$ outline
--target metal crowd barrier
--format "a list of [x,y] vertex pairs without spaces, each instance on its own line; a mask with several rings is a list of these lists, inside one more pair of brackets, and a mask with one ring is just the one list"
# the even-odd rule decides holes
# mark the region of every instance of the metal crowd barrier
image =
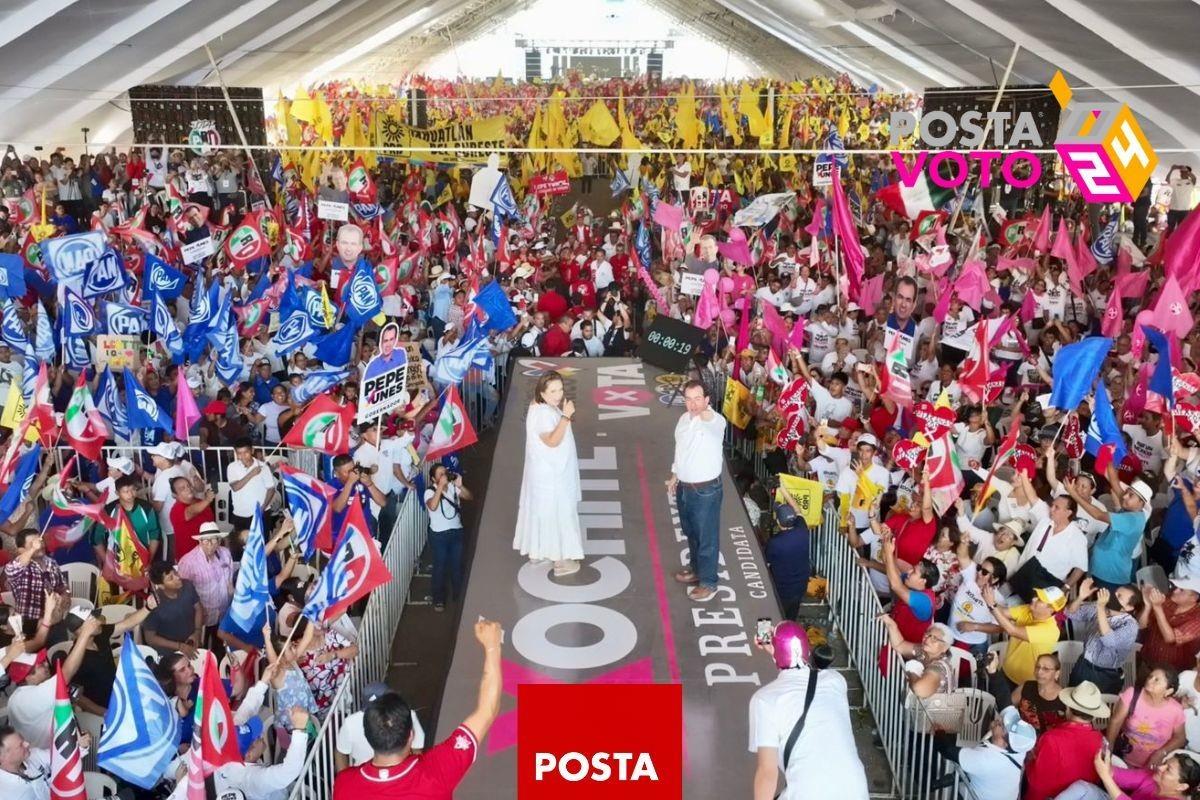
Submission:
[[[188,446],[187,458],[205,478],[214,484],[226,481],[226,472],[235,457],[233,447],[215,446],[204,447]],[[315,477],[320,477],[320,453],[314,450],[285,447],[277,448],[266,445],[258,447],[258,456],[263,457],[270,455],[283,457],[286,463]],[[142,465],[148,463],[147,446],[104,446],[102,453],[104,459],[120,457],[130,458],[135,464]],[[60,471],[70,457],[76,454],[75,449],[60,445],[54,449],[56,471]]]
[[[850,662],[861,678],[866,706],[874,717],[882,747],[892,772],[894,790],[900,798],[977,799],[956,765],[944,759],[934,750],[932,737],[927,732],[937,727],[922,703],[915,702],[909,691],[902,658],[895,651],[889,651],[886,675],[879,669],[879,654],[887,639],[886,628],[876,619],[884,610],[865,569],[858,562],[858,554],[838,530],[838,515],[832,503],[826,505],[823,523],[811,543],[813,573],[826,577],[828,585],[826,597],[833,623],[847,646]],[[946,774],[952,775],[953,784],[946,788],[934,788],[933,783]]]
[[301,776],[291,789],[289,800],[326,800],[332,797],[332,786],[336,774],[335,751],[336,736],[345,718],[357,710],[363,688],[373,682],[386,680],[394,637],[408,598],[410,584],[427,537],[427,515],[424,505],[414,492],[408,492],[382,556],[392,576],[392,580],[371,593],[358,629],[359,654],[352,663],[309,749]]

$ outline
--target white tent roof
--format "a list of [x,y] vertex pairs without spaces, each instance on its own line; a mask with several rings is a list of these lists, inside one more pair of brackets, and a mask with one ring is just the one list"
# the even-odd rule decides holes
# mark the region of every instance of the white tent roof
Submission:
[[[129,141],[127,88],[141,84],[215,85],[203,44],[209,43],[230,85],[287,86],[333,76],[368,76],[376,81],[395,80],[453,45],[471,38],[524,5],[523,0],[15,0],[0,15],[0,141],[57,144],[81,143],[80,127],[88,125],[92,141]],[[1200,28],[1200,1],[1189,0],[887,0],[647,0],[698,33],[727,45],[768,73],[788,77],[847,70],[865,84],[913,88],[996,84],[1015,43],[1021,45],[1012,83],[1044,83],[1061,67],[1073,86],[1097,86],[1108,98],[1130,104],[1156,148],[1200,148],[1200,61],[1194,56],[1195,34]],[[1166,163],[1185,159],[1165,154]]]

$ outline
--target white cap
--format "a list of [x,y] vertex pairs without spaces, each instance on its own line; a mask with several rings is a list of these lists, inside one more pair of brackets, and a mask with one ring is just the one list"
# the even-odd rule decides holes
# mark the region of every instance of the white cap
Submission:
[[878,449],[879,445],[877,437],[871,433],[863,433],[857,440],[857,445],[869,445],[877,449]]
[[173,443],[167,442],[162,442],[152,447],[148,448],[147,452],[152,456],[158,456],[170,460],[176,460],[178,457]]
[[131,459],[124,457],[107,458],[106,463],[110,471],[116,471],[126,475],[132,474],[135,470],[135,466]]
[[1022,719],[1017,708],[1009,705],[1001,714],[1001,720],[1007,735],[1009,749],[1017,753],[1026,753],[1033,749],[1037,738],[1037,732],[1029,723]]

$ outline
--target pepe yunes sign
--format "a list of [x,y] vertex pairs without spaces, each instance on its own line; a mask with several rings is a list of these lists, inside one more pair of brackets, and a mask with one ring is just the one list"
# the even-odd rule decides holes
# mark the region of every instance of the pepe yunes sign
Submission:
[[357,414],[358,422],[367,422],[378,418],[409,402],[410,396],[408,392],[407,380],[409,371],[408,353],[404,346],[398,346],[398,325],[390,323],[380,333],[380,352],[369,361],[363,371]]
[[560,170],[549,175],[537,175],[530,179],[530,190],[537,195],[564,195],[570,193],[570,181],[566,170]]

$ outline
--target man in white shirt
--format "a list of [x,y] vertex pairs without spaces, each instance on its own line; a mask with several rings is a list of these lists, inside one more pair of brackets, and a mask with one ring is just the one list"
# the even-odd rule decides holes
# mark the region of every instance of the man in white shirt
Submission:
[[[379,438],[380,426],[374,422],[366,422],[359,426],[359,444],[353,453],[355,464],[370,472],[374,483],[389,501],[382,507],[371,500],[372,510],[376,517],[382,521],[381,511],[394,503],[395,478],[389,453],[384,451]],[[381,524],[379,528],[380,540],[385,545],[392,529]]]
[[853,405],[851,401],[844,393],[849,377],[843,372],[836,372],[830,377],[828,389],[820,384],[816,378],[810,378],[809,382],[810,392],[814,401],[814,418],[819,421],[824,419],[831,428],[840,428],[843,421],[849,417],[853,409]]
[[1035,589],[1050,586],[1075,586],[1088,569],[1088,549],[1086,536],[1074,521],[1077,511],[1077,503],[1067,495],[1054,498],[1050,506],[1048,517],[1037,524],[1026,538],[1026,544],[1016,571],[1009,579],[1010,592],[1018,595],[1031,603]]
[[[34,748],[49,749],[52,740],[56,685],[45,651],[41,649],[35,656],[32,665],[15,661],[9,667],[9,675],[18,686],[8,699],[8,724]],[[61,665],[64,681],[69,683],[78,671],[90,642],[101,630],[102,620],[90,616],[79,628],[73,646]]]
[[699,380],[689,380],[682,391],[687,411],[676,424],[674,459],[671,476],[666,482],[669,491],[675,495],[682,530],[689,543],[690,565],[674,574],[675,580],[688,586],[687,595],[693,601],[706,602],[716,595],[719,554],[720,512],[723,493],[723,460],[722,449],[726,420],[712,409],[703,385]]
[[227,472],[227,479],[230,485],[231,516],[230,521],[236,531],[248,529],[256,509],[260,507],[266,510],[273,502],[276,492],[276,484],[275,477],[267,465],[255,457],[252,441],[246,439],[242,439],[235,443],[235,458],[229,466]]
[[[1030,724],[1021,718],[1019,710],[1014,706],[1009,706],[993,718],[989,738],[976,746],[960,748],[951,742],[947,747],[935,742],[935,746],[945,759],[956,762],[960,766],[974,797],[992,800],[1018,800],[1025,759],[1037,742],[1037,732]],[[954,779],[952,773],[934,784],[932,788],[952,788]]]
[[758,289],[755,294],[755,298],[764,302],[769,303],[778,309],[782,309],[783,305],[790,299],[790,291],[782,286],[781,280],[776,277],[771,277],[768,281],[768,285]]
[[879,495],[886,491],[890,484],[890,475],[886,468],[876,462],[875,457],[879,445],[876,437],[870,433],[864,433],[858,437],[856,444],[855,457],[842,471],[837,481],[836,490],[843,508],[848,508],[849,512],[848,520],[855,530],[861,532],[870,526],[869,512],[872,499],[862,495],[863,486],[860,480],[859,465],[866,465],[866,482],[874,485],[874,494]]
[[[263,723],[259,717],[252,717],[237,729],[238,745],[244,761],[228,763],[216,769],[212,776],[217,796],[222,797],[235,790],[246,800],[286,800],[291,786],[302,772],[308,745],[308,713],[302,707],[293,707],[289,715],[292,728],[288,748],[282,760],[276,764],[260,764],[267,749]],[[188,782],[185,774],[178,782],[168,800],[184,800],[188,795]]]
[[672,182],[672,187],[676,195],[677,203],[686,203],[690,190],[690,180],[692,169],[690,162],[685,154],[677,154],[675,165],[671,168]]
[[[345,718],[338,729],[335,744],[335,766],[337,771],[369,762],[374,756],[374,751],[366,739],[363,727],[364,710],[360,710]],[[396,693],[383,682],[368,684],[363,690],[361,704],[363,709],[382,696]],[[413,734],[411,748],[415,753],[424,749],[425,736],[415,710],[411,710]]]
[[150,496],[151,504],[159,514],[160,528],[164,543],[173,541],[173,525],[170,518],[170,512],[175,503],[175,498],[170,483],[177,477],[186,477],[190,479],[196,476],[195,468],[189,463],[182,463],[181,459],[186,452],[181,444],[174,442],[161,442],[147,451],[156,470],[151,487]]
[[597,297],[614,281],[613,267],[606,257],[602,247],[596,247],[593,253],[593,259],[590,265],[590,269]]
[[1184,219],[1195,204],[1194,195],[1197,182],[1195,174],[1189,165],[1173,165],[1167,176],[1167,180],[1172,190],[1168,218],[1168,233],[1174,230]]
[[[756,754],[757,761],[752,796],[756,800],[769,800],[776,796],[779,771],[784,773],[787,785],[779,800],[807,800],[811,798],[837,798],[841,800],[866,800],[869,794],[864,767],[858,755],[850,719],[847,684],[841,673],[831,669],[817,670],[811,663],[811,649],[806,632],[796,622],[784,621],[775,626],[770,643],[757,645],[772,655],[779,670],[778,678],[754,692],[749,708],[749,751]],[[803,726],[789,753],[787,745],[794,729],[803,716]],[[815,682],[810,706],[807,699],[810,681]]]
[[1140,424],[1129,424],[1122,426],[1122,430],[1129,435],[1133,454],[1141,461],[1144,470],[1155,475],[1160,474],[1166,454],[1166,441],[1162,431],[1162,417],[1158,414],[1146,411],[1141,414]]

